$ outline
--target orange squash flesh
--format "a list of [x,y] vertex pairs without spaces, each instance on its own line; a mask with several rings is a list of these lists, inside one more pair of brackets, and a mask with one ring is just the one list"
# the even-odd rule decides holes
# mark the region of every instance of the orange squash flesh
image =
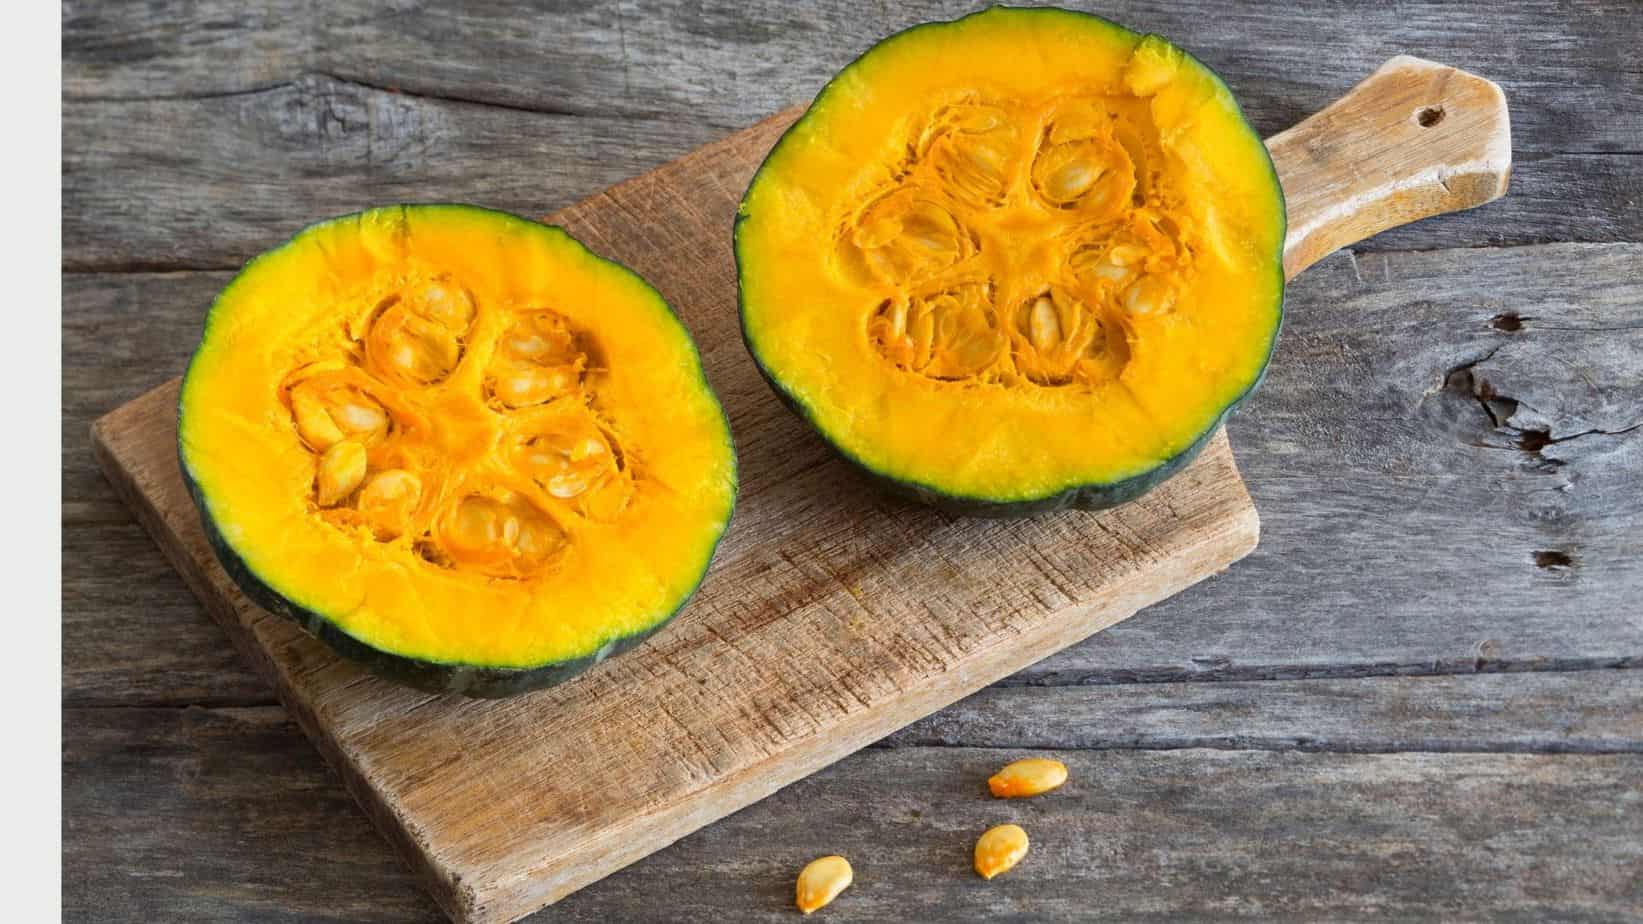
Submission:
[[182,463],[231,567],[306,623],[346,637],[342,646],[432,666],[499,671],[489,689],[467,677],[465,692],[513,692],[568,673],[551,669],[594,660],[667,620],[694,590],[729,519],[737,480],[728,429],[687,334],[657,293],[631,272],[595,256],[559,229],[468,206],[415,206],[378,209],[315,226],[250,265],[217,300],[183,387],[179,428]]
[[736,232],[743,328],[752,354],[771,382],[831,444],[870,471],[925,497],[991,505],[997,513],[1063,501],[1095,507],[1126,498],[1199,447],[1229,409],[1259,382],[1282,317],[1284,206],[1269,157],[1226,88],[1209,70],[1161,38],[1136,34],[1099,18],[1065,11],[993,8],[957,21],[916,27],[878,44],[834,79],[774,149],[746,192]]

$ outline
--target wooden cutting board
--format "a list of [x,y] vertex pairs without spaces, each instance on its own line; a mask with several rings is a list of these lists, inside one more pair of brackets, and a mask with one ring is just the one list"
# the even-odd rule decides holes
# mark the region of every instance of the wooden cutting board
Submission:
[[[755,371],[738,334],[730,230],[740,196],[765,153],[800,110],[794,109],[551,216],[596,251],[633,267],[662,291],[693,334],[735,431],[743,486],[736,517],[701,591],[671,626],[641,647],[565,685],[503,702],[432,696],[380,682],[242,596],[214,560],[178,473],[175,380],[102,417],[94,426],[94,445],[108,476],[243,655],[273,683],[281,700],[454,920],[504,922],[529,913],[919,718],[1227,567],[1255,547],[1260,523],[1222,433],[1192,466],[1141,500],[1101,514],[1073,512],[1013,521],[956,518],[880,496],[780,405]],[[1504,97],[1488,81],[1415,59],[1399,57],[1330,108],[1269,142],[1290,204],[1286,267],[1291,275],[1330,251],[1404,221],[1482,203],[1503,193],[1511,156]]]

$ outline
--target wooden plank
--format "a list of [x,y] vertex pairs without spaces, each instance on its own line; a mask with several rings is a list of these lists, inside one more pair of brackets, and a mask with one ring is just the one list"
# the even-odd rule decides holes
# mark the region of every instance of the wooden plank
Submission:
[[63,920],[399,922],[444,920],[434,904],[413,882],[410,872],[375,831],[315,749],[278,706],[217,709],[65,709],[63,721]]
[[313,221],[387,202],[466,201],[536,216],[560,208],[708,142],[721,133],[686,123],[543,115],[404,96],[312,75],[267,91],[197,100],[72,104],[64,115],[64,247],[66,268],[231,268]]
[[[69,103],[64,107],[64,267],[76,270],[119,269],[231,268],[285,239],[306,223],[372,205],[403,201],[467,201],[526,214],[544,214],[680,155],[714,137],[715,128],[687,122],[531,113],[392,93],[325,77],[308,77],[264,91],[198,100],[163,100],[132,103]],[[1643,212],[1627,204],[1643,197],[1643,158],[1556,154],[1517,160],[1511,195],[1477,211],[1447,215],[1392,231],[1365,244],[1364,248],[1423,249],[1570,240],[1596,242],[1643,240]]]
[[[1040,742],[1040,728],[1085,735],[1044,710],[1022,721],[1014,713],[1041,705],[1037,690],[992,691],[959,707],[962,723],[918,725],[943,742],[978,741],[987,745],[867,749],[556,904],[541,920],[603,922],[650,918],[793,921],[792,876],[812,857],[837,850],[853,859],[858,881],[826,913],[830,920],[1086,920],[1106,914],[1130,920],[1324,919],[1615,920],[1633,917],[1643,901],[1643,857],[1635,834],[1643,819],[1643,757],[1635,755],[1289,753],[1209,750],[1054,750],[1073,770],[1068,786],[1040,799],[1002,803],[986,797],[982,780],[1000,764]],[[414,887],[411,876],[350,807],[344,791],[277,706],[258,709],[69,709],[64,718],[65,913],[72,919],[118,915],[137,920],[436,921],[440,914]],[[1635,690],[1635,671],[1511,677],[1526,684],[1503,698],[1492,677],[1440,685],[1408,678],[1296,684],[1222,699],[1206,711],[1154,686],[1056,692],[1093,698],[1074,716],[1142,741],[1156,722],[1209,734],[1274,725],[1333,746],[1344,702],[1405,703],[1427,731],[1483,719],[1511,741],[1610,723],[1624,704],[1609,690],[1618,675]],[[968,870],[968,851],[980,829],[1008,819],[1026,826],[1033,850],[1016,871],[984,884]],[[1389,707],[1363,731],[1396,739],[1409,713]],[[1197,694],[1272,684],[1188,684]]]
[[233,273],[180,273],[68,274],[62,275],[62,415],[61,426],[63,522],[68,523],[131,523],[130,513],[115,497],[92,456],[89,431],[95,418],[181,374],[200,337],[205,311]]
[[[834,72],[883,36],[918,22],[957,17],[977,7],[971,0],[915,0],[873,7],[843,0],[795,4],[770,0],[704,6],[647,0],[574,5],[526,15],[509,3],[374,2],[315,7],[300,0],[274,0],[251,10],[225,0],[196,0],[180,7],[70,2],[62,16],[65,98],[195,97],[247,92],[316,72],[408,93],[484,102],[518,109],[653,118],[732,129],[811,97]],[[1452,64],[1501,82],[1510,98],[1537,101],[1513,114],[1520,153],[1638,151],[1643,132],[1643,74],[1629,64],[1643,11],[1625,0],[1571,3],[1539,0],[1502,5],[1486,17],[1456,16],[1452,5],[1439,2],[1380,4],[1335,2],[1302,19],[1282,5],[1211,0],[1116,0],[1098,5],[1071,4],[1177,41],[1224,75],[1263,135],[1279,131],[1331,102],[1346,87],[1395,54],[1410,53]]]
[[[1459,381],[1445,390],[1447,373],[1510,343],[1481,367],[1485,380],[1523,405],[1559,413],[1559,437],[1594,426],[1617,432],[1643,417],[1632,357],[1643,351],[1643,246],[1553,246],[1330,258],[1290,284],[1285,334],[1264,387],[1228,424],[1264,522],[1262,545],[1237,568],[1027,670],[1013,682],[1062,683],[1492,670],[1643,662],[1643,633],[1631,602],[1643,586],[1643,555],[1637,554],[1639,503],[1625,491],[1643,473],[1643,431],[1583,437],[1528,453],[1515,447],[1523,433],[1494,423]],[[220,636],[148,542],[128,526],[95,527],[90,521],[129,523],[129,515],[93,464],[86,425],[96,416],[181,370],[209,300],[226,274],[71,274],[64,277],[64,506],[73,528],[65,538],[65,699],[70,702],[255,702],[256,686],[242,670],[224,671]],[[1570,554],[1571,565],[1538,564],[1542,551]]]
[[145,531],[129,522],[65,526],[62,541],[62,700],[65,705],[107,704],[125,707],[152,704],[268,704],[275,700],[269,685],[241,659]]
[[1019,686],[993,687],[973,695],[882,740],[881,747],[917,746],[1060,749],[1157,749],[1296,750],[1344,753],[1449,752],[1500,753],[1643,753],[1643,669],[1243,682],[1189,682],[1047,687]]

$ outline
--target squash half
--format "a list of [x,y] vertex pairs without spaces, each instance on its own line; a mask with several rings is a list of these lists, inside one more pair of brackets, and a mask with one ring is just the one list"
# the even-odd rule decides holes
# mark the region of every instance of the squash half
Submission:
[[1007,515],[1068,506],[1099,509],[1135,498],[1187,463],[1264,374],[1282,319],[1285,205],[1271,159],[1227,88],[1208,68],[1158,36],[1143,36],[1095,16],[1055,9],[992,8],[958,20],[917,26],[878,43],[833,79],[769,154],[744,195],[735,231],[743,334],[754,359],[774,389],[838,451],[903,493],[963,512]]
[[252,599],[386,677],[431,691],[498,697],[558,682],[644,638],[676,613],[698,585],[732,513],[737,474],[729,429],[688,334],[658,293],[629,270],[593,254],[559,228],[470,206],[395,206],[319,223],[248,264],[213,304],[180,393],[179,449],[183,472],[220,561]]

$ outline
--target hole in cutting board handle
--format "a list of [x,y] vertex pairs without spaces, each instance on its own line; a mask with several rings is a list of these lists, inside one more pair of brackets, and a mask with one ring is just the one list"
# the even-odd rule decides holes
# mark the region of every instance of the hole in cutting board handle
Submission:
[[1440,123],[1445,116],[1445,109],[1440,105],[1422,108],[1416,115],[1416,119],[1419,125],[1424,128],[1430,128]]

